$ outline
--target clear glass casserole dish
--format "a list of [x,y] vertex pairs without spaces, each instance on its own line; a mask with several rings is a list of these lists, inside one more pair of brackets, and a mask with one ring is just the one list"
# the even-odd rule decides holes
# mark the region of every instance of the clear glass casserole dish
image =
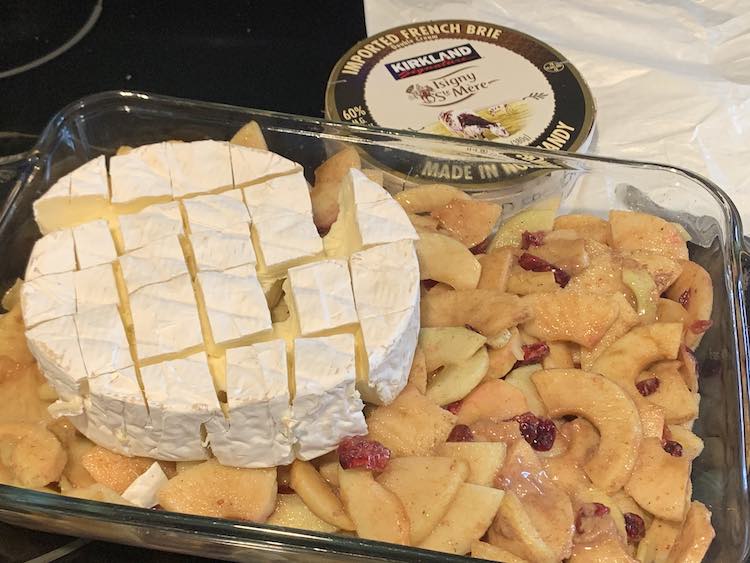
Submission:
[[[0,290],[7,289],[24,270],[33,242],[40,236],[32,216],[32,202],[61,176],[99,154],[112,155],[120,145],[137,145],[166,140],[228,139],[246,122],[256,120],[264,130],[270,149],[301,163],[308,174],[334,150],[348,144],[391,159],[420,161],[429,156],[445,162],[500,166],[516,175],[504,185],[490,189],[470,188],[477,196],[503,204],[505,218],[543,198],[561,197],[561,212],[605,213],[610,209],[642,210],[679,223],[691,234],[690,257],[708,270],[714,280],[714,325],[697,351],[703,380],[700,416],[694,431],[705,440],[705,449],[693,467],[694,497],[711,508],[716,535],[707,561],[744,561],[750,550],[750,500],[747,487],[748,343],[745,297],[748,281],[745,270],[750,262],[736,208],[718,187],[695,174],[666,166],[435,137],[404,132],[364,128],[263,111],[128,92],[108,92],[87,97],[65,108],[47,125],[30,157],[18,165],[18,176],[0,212]],[[37,529],[230,560],[281,561],[332,561],[356,559],[378,561],[458,561],[466,558],[354,538],[92,502],[0,485],[0,521]],[[389,189],[396,191],[412,181],[413,177],[389,176]]]

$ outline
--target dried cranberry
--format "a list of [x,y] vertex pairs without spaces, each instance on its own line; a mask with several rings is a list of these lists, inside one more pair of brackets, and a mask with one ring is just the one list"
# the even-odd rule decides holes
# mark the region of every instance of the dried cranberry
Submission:
[[678,302],[685,308],[687,308],[689,304],[691,296],[691,288],[688,288],[679,295]]
[[294,494],[295,491],[288,485],[283,483],[278,485],[278,491],[277,489],[278,494]]
[[519,432],[535,451],[549,451],[553,446],[555,441],[557,428],[551,419],[539,417],[530,412],[527,412],[512,418],[519,423]]
[[518,264],[524,269],[528,271],[539,272],[553,272],[556,283],[563,288],[567,285],[570,280],[570,275],[566,272],[543,259],[527,252],[524,252],[518,259]]
[[625,527],[628,539],[631,542],[639,542],[645,535],[645,523],[641,516],[630,512],[624,513]]
[[523,361],[518,362],[523,365],[535,363],[539,363],[542,359],[548,355],[550,351],[549,346],[544,342],[539,342],[522,346],[522,350],[524,355]]
[[424,288],[424,289],[428,290],[435,286],[438,282],[435,280],[429,279],[425,279],[421,281],[421,283]]
[[469,249],[474,255],[480,254],[484,254],[487,250],[489,246],[490,238],[491,237],[487,237],[486,239],[474,246]]
[[460,400],[447,404],[442,407],[443,408],[448,411],[455,415],[457,414],[460,409],[462,404],[462,400]]
[[447,439],[448,442],[470,442],[474,441],[473,431],[468,426],[463,424],[455,425],[451,431]]
[[570,275],[565,271],[556,267],[553,271],[554,278],[557,284],[562,288],[566,287],[570,280]]
[[692,333],[696,334],[701,334],[706,332],[713,324],[713,320],[697,320],[690,324],[689,328]]
[[663,449],[673,457],[681,457],[683,454],[683,449],[682,445],[678,442],[673,440],[663,440],[662,445]]
[[324,237],[330,231],[330,227],[328,227],[316,226],[319,236]]
[[361,468],[382,471],[387,465],[391,454],[390,450],[379,442],[368,439],[362,436],[347,437],[339,444],[338,451],[340,464],[344,469]]
[[575,520],[575,529],[578,534],[582,534],[588,531],[587,527],[585,524],[585,519],[593,517],[602,517],[610,513],[609,507],[601,503],[595,502],[583,504],[578,510]]
[[532,232],[528,231],[524,231],[522,234],[521,248],[526,250],[533,246],[536,247],[540,246],[544,243],[545,231],[538,231]]
[[660,381],[657,377],[653,377],[638,382],[635,384],[640,394],[645,397],[650,395],[657,391],[660,385]]

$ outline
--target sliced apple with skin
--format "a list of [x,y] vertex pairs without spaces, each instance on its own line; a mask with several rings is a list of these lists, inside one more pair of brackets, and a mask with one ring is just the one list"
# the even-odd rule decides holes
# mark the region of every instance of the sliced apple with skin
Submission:
[[527,410],[538,416],[547,416],[547,410],[538,393],[534,384],[531,379],[531,375],[543,369],[539,364],[519,367],[513,370],[505,377],[504,381],[508,384],[518,389],[524,398],[528,408]]
[[322,476],[311,463],[296,459],[291,465],[290,476],[290,483],[292,488],[302,499],[310,510],[318,517],[329,524],[343,530],[355,530],[354,524],[345,511],[342,503]]
[[[257,122],[251,121],[239,129],[233,136],[229,142],[233,144],[261,150],[269,150],[262,130]],[[121,152],[119,151],[124,148],[128,149],[131,147],[120,147],[117,154],[127,154],[132,149]]]
[[416,348],[409,375],[408,383],[412,385],[422,393],[426,393],[427,379],[427,374],[425,354],[419,344]]
[[656,361],[676,359],[682,339],[682,325],[675,323],[655,323],[649,325],[636,327],[609,346],[595,362],[591,368],[593,372],[599,373],[618,384],[632,396],[640,399],[641,395],[635,386],[636,379],[643,369]]
[[682,304],[686,309],[688,316],[686,324],[685,343],[692,349],[696,349],[703,337],[703,333],[691,330],[691,325],[697,321],[705,321],[711,318],[713,306],[713,284],[710,276],[706,270],[694,262],[686,260],[681,262],[682,273],[666,292],[664,296]]
[[638,315],[625,297],[621,294],[616,294],[611,297],[616,303],[618,307],[618,317],[605,333],[598,343],[593,348],[587,348],[581,347],[580,352],[580,362],[581,368],[587,371],[591,371],[595,360],[612,344],[627,333],[631,329],[637,325],[639,321]]
[[467,200],[471,197],[463,191],[449,185],[441,184],[429,184],[427,185],[420,185],[406,189],[396,194],[395,198],[407,213],[419,214],[420,213],[429,213],[443,206],[456,199],[463,199]]
[[688,252],[686,244],[679,231],[669,222],[654,215],[638,212],[612,210],[609,215],[613,248],[619,250],[633,251],[634,250],[654,252],[675,260],[688,260]]
[[628,289],[621,279],[622,257],[613,253],[609,247],[603,246],[599,248],[594,241],[588,240],[586,246],[589,257],[589,266],[572,277],[566,288],[570,291],[597,293],[603,295],[613,295],[617,293],[627,294]]
[[511,247],[503,247],[497,249],[490,253],[478,257],[482,269],[477,288],[482,289],[492,289],[502,291],[506,291],[508,280],[513,266],[517,258]]
[[716,533],[711,524],[711,513],[703,504],[694,500],[691,504],[681,530],[677,536],[665,563],[700,563],[703,559]]
[[624,487],[626,492],[641,506],[656,517],[672,521],[682,521],[685,514],[685,496],[689,481],[691,462],[685,457],[676,457],[664,451],[661,438],[646,438],[642,442],[638,458],[630,478]]
[[296,494],[282,494],[277,496],[277,501],[276,508],[266,522],[268,524],[326,533],[331,533],[337,531],[337,528],[316,516],[307,506],[300,496]]
[[490,252],[496,248],[504,246],[520,246],[523,232],[549,231],[553,228],[555,216],[560,204],[560,197],[554,197],[533,204],[511,217],[500,226],[490,246]]
[[426,396],[439,405],[444,405],[464,398],[481,382],[487,372],[489,365],[489,357],[485,347],[481,347],[473,356],[459,363],[447,365],[443,368],[428,382]]
[[586,248],[585,241],[581,239],[571,240],[549,240],[545,237],[544,243],[541,246],[529,248],[528,252],[543,259],[570,274],[574,275],[585,269],[589,264],[589,257]]
[[489,236],[501,214],[501,207],[495,203],[471,198],[458,198],[450,201],[444,205],[432,211],[431,215],[439,221],[440,229],[444,231],[467,247],[471,248],[481,243]]
[[521,267],[513,269],[507,281],[506,289],[509,293],[513,293],[522,296],[538,293],[545,293],[557,291],[561,289],[555,279],[555,275],[553,271],[543,272],[536,272],[524,270]]
[[347,470],[339,467],[339,491],[345,508],[355,525],[357,535],[361,538],[382,541],[404,545],[409,545],[410,533],[410,523],[405,509],[398,497],[376,481],[370,471],[359,469],[351,469]]
[[656,253],[640,250],[634,250],[627,254],[628,257],[644,267],[653,280],[658,294],[661,294],[669,288],[679,277],[682,271],[682,265],[677,261]]
[[533,318],[522,326],[523,330],[530,335],[543,341],[554,341],[561,340],[574,342],[589,348],[596,345],[616,319],[619,313],[619,307],[610,296],[560,291],[559,292],[535,294],[524,298],[532,309]]
[[664,298],[660,298],[657,304],[657,322],[678,322],[687,326],[689,317],[688,313],[682,305],[676,301]]
[[504,497],[504,492],[498,489],[471,484],[463,483],[459,488],[447,512],[435,528],[417,547],[459,555],[463,555],[469,553],[472,543],[482,537],[490,526]]
[[683,451],[682,456],[690,461],[696,459],[702,452],[704,448],[704,443],[702,439],[691,431],[680,425],[668,425],[667,428],[671,439],[681,444]]
[[471,546],[471,557],[487,560],[496,561],[504,563],[529,563],[526,559],[519,557],[513,553],[504,549],[482,541],[474,541]]
[[379,483],[394,494],[402,502],[410,523],[410,545],[416,545],[429,535],[448,511],[460,487],[469,475],[469,467],[465,461],[447,457],[403,457],[390,460],[387,467],[377,479]]
[[436,233],[422,232],[419,239],[416,243],[416,248],[420,271],[420,280],[429,279],[447,284],[456,289],[471,289],[476,288],[481,274],[481,266],[478,260],[463,244],[448,236]]
[[600,375],[579,370],[568,370],[557,369],[540,371],[532,375],[532,380],[550,415],[556,417],[572,414],[584,417],[596,427],[600,435],[600,441],[596,453],[585,463],[584,468],[593,483],[607,493],[615,492],[628,481],[635,465],[642,436],[640,418],[636,407],[632,400],[620,386]]
[[559,428],[559,435],[555,442],[567,442],[567,447],[562,454],[551,457],[543,457],[541,461],[547,475],[563,488],[572,497],[580,491],[590,489],[593,485],[583,469],[584,465],[597,449],[599,442],[599,435],[593,425],[583,418],[576,418],[575,420],[564,423]]
[[563,368],[573,368],[575,365],[571,348],[576,345],[566,342],[548,342],[549,353],[542,359],[542,365],[544,369]]
[[390,405],[376,407],[367,418],[369,437],[380,442],[392,451],[393,456],[423,456],[432,455],[437,447],[446,441],[456,422],[456,416],[442,408],[411,385],[407,386]]
[[519,389],[502,379],[497,379],[479,384],[464,398],[457,414],[457,424],[470,425],[482,418],[494,418],[502,420],[509,419],[529,411],[529,407],[523,393]]
[[474,355],[486,342],[486,337],[472,330],[462,327],[433,327],[420,329],[419,338],[419,346],[424,354],[426,371],[430,373],[443,366],[462,362]]
[[412,214],[408,214],[408,217],[414,227],[418,232],[423,231],[437,233],[439,224],[438,220],[431,216]]
[[663,434],[665,425],[665,417],[663,408],[642,399],[634,397],[641,422],[642,432],[644,438],[656,437],[660,438]]
[[679,534],[682,527],[682,523],[663,520],[655,517],[652,522],[648,527],[644,538],[639,542],[636,553],[637,559],[643,563],[664,563]]
[[[515,545],[511,551],[515,553],[522,552],[527,560],[542,563],[556,563],[560,560],[542,538],[520,500],[512,491],[506,491],[489,535],[490,543],[503,548],[506,544]],[[510,540],[508,543],[501,540]]]
[[496,336],[506,329],[510,329],[530,319],[533,313],[529,303],[515,295],[493,290],[476,289],[472,290],[458,290],[435,295],[429,292],[421,302],[421,326],[426,327],[436,327],[469,326],[489,339]]
[[513,368],[516,362],[523,359],[523,353],[521,339],[519,331],[515,327],[510,329],[511,335],[509,341],[503,346],[499,348],[488,347],[489,365],[485,380],[501,378],[507,375]]
[[657,313],[657,305],[660,293],[653,279],[646,269],[633,260],[626,260],[622,269],[622,278],[623,282],[631,291],[635,299],[636,310],[641,324],[648,324],[656,321]]
[[604,244],[609,244],[610,234],[610,227],[608,221],[592,215],[582,214],[566,214],[555,218],[553,226],[554,231],[563,230],[573,230],[577,232],[578,238],[585,239],[591,239]]
[[469,472],[465,482],[488,487],[494,486],[494,481],[506,458],[506,445],[501,442],[447,442],[438,447],[436,454],[464,461],[468,464]]
[[361,169],[361,161],[358,151],[352,147],[347,147],[333,155],[321,164],[315,171],[315,183],[310,193],[314,222],[318,228],[324,230],[329,228],[335,221],[338,215],[338,197],[341,186],[349,172],[351,168]]
[[655,364],[638,376],[636,382],[655,378],[659,381],[659,385],[654,392],[644,398],[648,402],[661,407],[664,411],[665,421],[670,424],[677,424],[695,419],[698,415],[698,396],[689,390],[680,371],[681,363],[677,361],[666,361]]

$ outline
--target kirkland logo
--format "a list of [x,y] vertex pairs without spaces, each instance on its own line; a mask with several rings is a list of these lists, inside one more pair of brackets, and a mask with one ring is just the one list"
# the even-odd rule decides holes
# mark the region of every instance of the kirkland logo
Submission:
[[386,64],[386,66],[393,77],[397,80],[441,69],[481,58],[480,56],[470,44],[467,44],[437,51],[420,56]]

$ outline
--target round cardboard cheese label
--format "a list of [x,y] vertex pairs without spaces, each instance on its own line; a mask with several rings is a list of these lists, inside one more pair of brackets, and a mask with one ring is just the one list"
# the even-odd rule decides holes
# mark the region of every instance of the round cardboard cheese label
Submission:
[[[507,28],[478,22],[445,20],[414,24],[388,30],[360,42],[342,57],[332,72],[326,94],[326,111],[329,118],[354,124],[370,125],[459,138],[567,151],[581,150],[592,133],[595,110],[590,91],[577,70],[557,51],[530,36]],[[368,154],[388,171],[419,180],[467,184],[499,182],[519,172],[473,159],[465,164],[424,155],[420,163],[398,161],[376,147],[368,147]]]

